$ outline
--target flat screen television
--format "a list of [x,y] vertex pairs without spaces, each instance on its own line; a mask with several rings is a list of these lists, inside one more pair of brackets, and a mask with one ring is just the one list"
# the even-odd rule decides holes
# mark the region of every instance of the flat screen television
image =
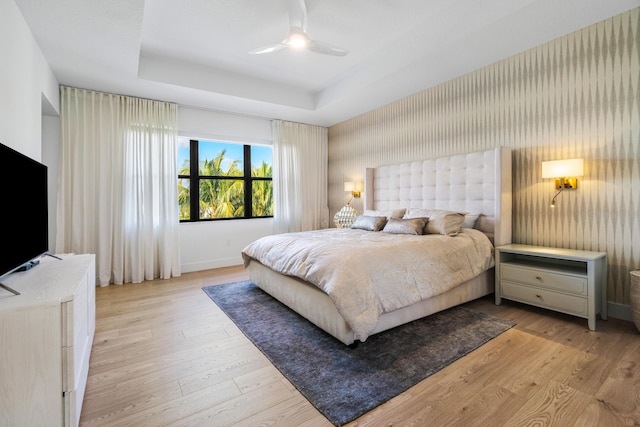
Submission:
[[7,146],[0,144],[0,198],[1,202],[0,225],[0,239],[2,250],[0,257],[0,278],[24,266],[35,265],[29,263],[48,251],[47,167],[41,163],[30,158]]

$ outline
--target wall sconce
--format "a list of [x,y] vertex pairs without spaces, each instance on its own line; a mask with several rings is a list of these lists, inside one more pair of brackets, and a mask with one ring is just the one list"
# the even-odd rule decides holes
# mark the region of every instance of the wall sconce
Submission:
[[583,159],[565,159],[567,160],[543,161],[542,164],[542,178],[545,179],[550,178],[555,180],[555,187],[559,190],[553,198],[550,205],[551,207],[555,207],[555,201],[557,197],[562,191],[570,189],[576,189],[578,184],[577,177],[579,176],[583,176]]
[[347,204],[348,207],[353,199],[354,198],[360,198],[361,196],[362,186],[362,182],[355,181],[357,182],[345,182],[344,185],[344,191],[347,192],[351,192],[352,197],[351,198]]

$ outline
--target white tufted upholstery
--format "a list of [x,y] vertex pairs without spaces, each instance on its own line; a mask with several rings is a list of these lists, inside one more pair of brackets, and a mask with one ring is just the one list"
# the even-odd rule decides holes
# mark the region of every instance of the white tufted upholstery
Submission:
[[419,208],[442,209],[481,214],[476,227],[495,239],[495,245],[511,243],[511,151],[503,146],[491,150],[450,156],[395,165],[369,168],[365,171],[365,208],[382,210],[400,208]]

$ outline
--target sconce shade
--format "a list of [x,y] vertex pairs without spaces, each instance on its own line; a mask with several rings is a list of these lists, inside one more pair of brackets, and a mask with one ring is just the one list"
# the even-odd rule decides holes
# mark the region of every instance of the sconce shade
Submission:
[[355,182],[345,182],[344,185],[344,191],[347,192],[351,192],[353,197],[359,198],[361,194],[362,188],[362,182],[357,181]]
[[555,178],[574,177],[583,176],[583,159],[564,159],[566,160],[543,161],[542,164],[542,178]]
[[555,208],[556,199],[564,189],[577,189],[577,176],[583,176],[583,159],[564,159],[566,160],[544,161],[542,163],[542,177],[543,179],[547,178],[556,179],[555,187],[559,190],[553,198],[550,204],[550,207]]
[[344,191],[348,191],[351,192],[355,191],[358,192],[362,191],[362,182],[356,181],[354,182],[345,182],[344,185]]

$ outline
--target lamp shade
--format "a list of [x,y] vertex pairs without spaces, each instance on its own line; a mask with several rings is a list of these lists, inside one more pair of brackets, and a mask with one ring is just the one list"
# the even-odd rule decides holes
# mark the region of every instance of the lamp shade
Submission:
[[555,178],[572,177],[583,176],[583,159],[564,159],[566,160],[543,161],[542,164],[542,178]]
[[344,182],[344,192],[348,191],[350,192],[357,191],[355,192],[362,191],[362,182],[358,181],[354,181],[356,182]]

